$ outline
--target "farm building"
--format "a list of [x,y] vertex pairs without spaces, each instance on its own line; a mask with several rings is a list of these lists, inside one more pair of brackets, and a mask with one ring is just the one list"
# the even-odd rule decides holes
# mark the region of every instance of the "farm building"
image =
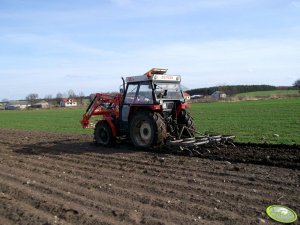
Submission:
[[204,95],[193,95],[192,94],[191,99],[199,99],[204,97]]
[[222,99],[226,98],[226,94],[224,92],[218,91],[216,91],[210,96],[214,99]]
[[8,110],[23,109],[25,109],[31,106],[31,105],[29,102],[25,101],[10,101],[12,102],[8,102],[5,106],[5,109]]
[[184,99],[187,101],[190,101],[191,97],[187,92],[183,92]]
[[49,103],[45,101],[42,101],[38,102],[32,105],[31,107],[34,108],[49,108]]
[[60,106],[63,107],[73,107],[78,105],[77,102],[78,101],[74,98],[63,98],[60,102]]
[[5,109],[5,105],[2,103],[0,103],[0,110],[4,110]]

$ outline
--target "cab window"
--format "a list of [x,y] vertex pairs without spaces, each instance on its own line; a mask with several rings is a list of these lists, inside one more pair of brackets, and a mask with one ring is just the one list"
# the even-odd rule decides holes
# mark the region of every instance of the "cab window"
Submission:
[[152,87],[150,83],[141,83],[139,89],[137,96],[135,100],[135,104],[153,104],[153,92]]
[[132,104],[134,101],[136,94],[136,93],[138,89],[138,84],[129,84],[127,88],[127,90],[124,102],[126,104]]

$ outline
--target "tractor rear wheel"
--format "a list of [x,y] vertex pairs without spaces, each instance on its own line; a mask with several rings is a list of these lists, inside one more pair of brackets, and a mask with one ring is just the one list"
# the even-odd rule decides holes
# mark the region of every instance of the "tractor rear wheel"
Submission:
[[96,144],[108,147],[108,146],[112,146],[114,142],[114,138],[113,137],[111,128],[106,121],[99,121],[96,125],[95,129],[94,130],[94,139]]
[[181,110],[180,114],[179,115],[178,120],[179,124],[184,125],[188,130],[188,132],[185,128],[182,134],[183,139],[184,138],[189,137],[194,137],[196,132],[195,133],[196,129],[195,123],[190,113],[185,110]]
[[155,112],[144,111],[140,111],[133,115],[130,121],[129,130],[131,140],[135,147],[143,149],[153,147],[159,147],[163,145],[167,135],[166,125],[162,117],[159,113]]

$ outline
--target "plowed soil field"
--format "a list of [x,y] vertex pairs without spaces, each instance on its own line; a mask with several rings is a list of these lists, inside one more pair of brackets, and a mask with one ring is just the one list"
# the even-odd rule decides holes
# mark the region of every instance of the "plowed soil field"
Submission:
[[113,148],[106,148],[94,146],[89,135],[64,134],[6,129],[0,129],[0,224],[161,224],[279,224],[269,219],[265,212],[266,207],[271,204],[282,204],[292,208],[300,214],[300,148],[296,146],[241,145],[218,149],[203,149],[198,157],[192,157],[168,154],[162,152],[136,151],[128,144]]

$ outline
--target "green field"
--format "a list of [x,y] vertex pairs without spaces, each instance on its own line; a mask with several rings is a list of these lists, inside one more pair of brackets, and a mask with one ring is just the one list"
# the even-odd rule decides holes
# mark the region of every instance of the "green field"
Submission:
[[47,109],[25,110],[10,110],[0,111],[0,127],[5,128],[13,128],[35,130],[42,130],[54,132],[79,133],[88,133],[91,131],[86,129],[82,129],[81,126],[80,121],[85,110],[84,108],[58,108],[54,109]]
[[[300,98],[291,98],[289,99],[265,100],[253,101],[227,102],[203,103],[192,104],[190,110],[196,122],[198,130],[203,133],[207,131],[215,133],[230,134],[236,135],[239,142],[260,142],[294,144],[300,144]],[[65,109],[61,108],[59,109],[46,109],[18,111],[0,111],[0,128],[12,128],[38,130],[44,130],[54,132],[81,133],[92,133],[92,131],[82,129],[79,122],[85,110],[84,108]],[[278,138],[274,134],[280,135]]]
[[[192,106],[191,111],[196,122],[198,130],[201,132],[209,131],[217,133],[225,133],[237,135],[237,141],[242,142],[260,142],[293,144],[295,143],[300,144],[300,98],[291,98],[289,99],[263,100],[253,101],[225,102],[194,104]],[[273,136],[278,133],[279,137]]]
[[274,90],[272,91],[259,91],[253,92],[241,93],[234,96],[238,97],[260,97],[277,96],[300,96],[300,94],[298,90]]

